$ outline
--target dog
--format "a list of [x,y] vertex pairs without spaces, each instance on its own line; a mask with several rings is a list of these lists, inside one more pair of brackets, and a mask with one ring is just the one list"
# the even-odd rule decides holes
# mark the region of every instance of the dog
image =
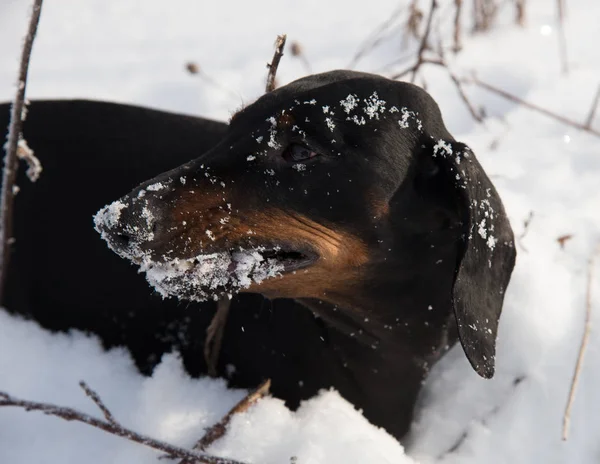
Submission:
[[[334,387],[372,422],[401,440],[410,427],[415,401],[429,369],[458,340],[475,371],[486,379],[494,375],[496,333],[504,296],[516,258],[512,230],[497,192],[470,149],[452,138],[433,99],[419,87],[369,74],[347,71],[335,71],[303,78],[267,94],[234,115],[228,126],[203,120],[123,106],[86,102],[32,104],[24,134],[45,165],[46,189],[18,200],[13,265],[6,307],[18,313],[29,314],[46,326],[60,331],[73,326],[99,334],[106,346],[127,345],[141,370],[149,372],[162,353],[174,347],[180,351],[187,370],[195,376],[207,372],[202,352],[215,308],[214,299],[232,299],[216,371],[234,386],[251,387],[270,377],[273,393],[293,408],[320,389]],[[151,170],[150,179],[95,214],[95,227],[115,253],[138,266],[159,294],[142,290],[144,276],[92,241],[90,221],[75,221],[80,209],[100,208],[99,201],[130,183],[130,188]],[[38,107],[48,106],[44,118],[58,121],[51,131],[34,119]],[[43,156],[46,151],[63,163],[51,179]],[[64,273],[39,273],[30,282],[31,270],[59,265]],[[20,287],[35,285],[46,291],[31,294]],[[35,224],[33,207],[46,221]],[[38,294],[34,302],[23,297]],[[31,251],[27,246],[42,239]]]

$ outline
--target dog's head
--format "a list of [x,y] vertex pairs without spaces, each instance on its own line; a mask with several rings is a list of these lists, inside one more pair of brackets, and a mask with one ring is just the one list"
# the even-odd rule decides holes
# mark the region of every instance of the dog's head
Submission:
[[426,291],[442,293],[454,310],[461,342],[474,369],[485,378],[493,376],[496,332],[505,290],[514,264],[513,235],[498,194],[470,149],[447,133],[438,106],[424,90],[412,85],[358,72],[338,71],[303,78],[264,96],[235,115],[222,142],[206,154],[189,153],[197,159],[145,183],[99,212],[95,219],[97,229],[116,253],[140,265],[149,280],[161,294],[194,300],[214,298],[240,290],[259,293],[271,298],[317,299],[352,307],[352,296],[372,285],[373,276],[403,272],[408,275],[414,267],[442,282]]

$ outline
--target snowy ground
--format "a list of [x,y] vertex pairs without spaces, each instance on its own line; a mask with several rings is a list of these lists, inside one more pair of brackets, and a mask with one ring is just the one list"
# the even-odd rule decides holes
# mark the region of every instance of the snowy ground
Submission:
[[[287,463],[295,455],[298,463],[392,462],[397,463],[596,463],[600,461],[600,334],[600,285],[594,280],[592,333],[573,411],[570,440],[560,441],[562,416],[583,328],[587,258],[600,238],[600,138],[570,128],[474,87],[467,88],[472,101],[485,107],[490,118],[481,126],[471,119],[444,72],[432,69],[425,73],[428,89],[440,105],[452,134],[472,146],[501,193],[518,237],[530,212],[534,214],[525,238],[520,240],[518,261],[505,304],[498,341],[497,374],[490,382],[476,377],[458,346],[433,371],[423,396],[423,407],[406,450],[383,431],[376,429],[334,392],[327,392],[305,404],[297,413],[289,413],[279,400],[269,399],[234,420],[229,434],[210,449],[212,453],[256,463]],[[31,98],[84,97],[133,103],[223,119],[262,92],[265,68],[276,33],[286,32],[303,45],[314,72],[347,66],[362,40],[398,6],[395,0],[362,2],[305,0],[301,2],[270,1],[236,2],[159,1],[47,0],[32,61],[28,93]],[[54,336],[0,311],[0,389],[22,397],[68,405],[96,414],[94,407],[80,392],[77,382],[83,378],[98,391],[120,420],[139,431],[186,447],[245,393],[227,390],[221,381],[187,379],[174,355],[165,358],[152,379],[139,376],[124,351],[102,352],[97,340],[80,335]],[[455,71],[463,76],[475,69],[478,77],[569,118],[584,122],[600,79],[599,29],[600,3],[592,0],[569,0],[566,29],[571,72],[562,76],[558,59],[555,2],[529,0],[527,29],[512,27],[509,10],[492,33],[467,39],[465,49],[452,63]],[[0,410],[0,463],[58,462],[151,463],[157,453],[81,425],[18,410]],[[28,0],[3,0],[0,5],[0,100],[11,99]],[[387,41],[358,63],[358,69],[374,72],[403,54],[399,39]],[[287,55],[282,62],[278,76],[282,84],[305,73],[301,63]],[[184,72],[184,64],[192,59],[225,90]],[[562,250],[556,239],[564,234],[574,235]]]

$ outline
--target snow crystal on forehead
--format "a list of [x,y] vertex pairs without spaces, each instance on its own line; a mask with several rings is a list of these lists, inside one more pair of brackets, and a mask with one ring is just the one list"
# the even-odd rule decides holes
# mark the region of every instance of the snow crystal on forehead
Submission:
[[360,100],[357,96],[353,94],[349,94],[345,99],[341,100],[340,99],[340,104],[343,108],[346,113],[350,114],[351,111],[357,107]]
[[333,122],[332,118],[327,117],[326,119],[325,117],[325,121],[327,125],[327,127],[331,130],[329,131],[333,132],[335,128],[336,127],[334,122]]
[[[422,129],[422,122],[417,118],[417,114],[413,111],[409,110],[404,106],[400,111],[402,115],[398,123],[402,128],[410,128],[410,121],[413,120],[417,123],[417,128],[420,132]],[[390,111],[390,113],[397,112],[397,108],[393,107]],[[393,108],[396,111],[392,111]]]
[[377,92],[373,92],[371,96],[364,100],[365,104],[363,111],[368,115],[369,119],[379,119],[379,113],[384,113],[386,108],[386,101],[379,98]]
[[277,149],[281,148],[281,145],[276,141],[277,131],[277,121],[275,117],[271,116],[265,120],[271,124],[268,130],[269,132],[269,139],[267,143],[267,145],[271,148]]

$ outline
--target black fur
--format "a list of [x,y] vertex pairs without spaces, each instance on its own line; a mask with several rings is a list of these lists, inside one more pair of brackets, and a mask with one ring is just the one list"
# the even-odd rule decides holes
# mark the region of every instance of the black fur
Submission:
[[[46,168],[37,186],[20,177],[21,192],[18,196],[14,252],[5,304],[10,311],[30,316],[52,330],[66,330],[72,327],[97,333],[107,346],[126,345],[142,372],[150,372],[162,353],[174,348],[181,352],[187,370],[194,376],[207,372],[202,353],[206,329],[214,312],[214,303],[180,303],[154,296],[136,269],[110,252],[92,230],[91,214],[142,181],[194,158],[198,159],[148,181],[121,200],[130,206],[125,220],[136,221],[134,197],[152,182],[173,180],[187,174],[186,192],[206,190],[205,167],[225,182],[223,194],[233,199],[234,209],[243,217],[268,209],[297,213],[365,244],[367,261],[358,266],[340,267],[339,274],[351,284],[345,291],[328,287],[318,296],[309,288],[252,290],[285,299],[266,300],[254,293],[235,296],[227,324],[218,369],[234,386],[253,387],[265,378],[272,378],[273,394],[285,399],[290,408],[330,385],[363,411],[366,417],[400,439],[408,430],[416,397],[429,368],[459,337],[473,368],[485,378],[493,375],[496,331],[504,294],[515,261],[512,232],[497,193],[470,150],[446,132],[437,104],[420,88],[367,74],[339,71],[304,78],[263,97],[236,115],[230,125],[126,106],[89,102],[33,102],[24,135]],[[180,206],[181,185],[148,199],[159,222],[154,242],[141,244],[156,254],[164,245],[178,250],[180,237],[172,234],[170,213]],[[246,159],[258,149],[256,137],[271,127],[265,120],[290,108],[304,134],[300,139],[290,126],[278,128],[277,143],[251,164]],[[351,93],[364,100],[374,92],[386,103],[386,110],[363,125],[351,121],[339,102]],[[302,143],[322,154],[307,164],[305,172],[297,172],[281,157],[290,143]],[[405,128],[399,122],[403,112],[389,112],[391,106],[416,112]],[[324,105],[337,106],[331,131],[325,123]],[[226,241],[202,244],[203,249],[218,251]],[[278,183],[270,182],[264,171],[275,170]],[[0,118],[8,114],[8,106],[1,106]],[[124,230],[104,230],[116,237]]]

